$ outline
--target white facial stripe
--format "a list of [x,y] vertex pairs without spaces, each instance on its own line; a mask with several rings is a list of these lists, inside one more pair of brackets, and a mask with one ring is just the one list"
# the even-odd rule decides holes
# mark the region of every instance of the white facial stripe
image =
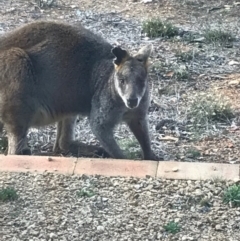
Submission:
[[118,84],[118,82],[115,82],[115,87],[118,93],[122,99],[126,106],[127,106],[127,101],[123,94],[122,93],[121,89]]
[[[122,93],[122,91],[119,85],[119,79],[118,81],[114,81],[115,83],[115,87],[118,93],[122,99],[126,107],[130,109],[134,109],[128,105],[127,100],[128,100],[130,95],[129,94],[127,90],[126,93]],[[137,108],[138,107],[143,96],[146,90],[146,87],[144,87],[144,88],[141,95],[136,95],[136,97],[138,101],[136,107],[133,108]],[[117,78],[116,74],[115,77],[116,78]]]

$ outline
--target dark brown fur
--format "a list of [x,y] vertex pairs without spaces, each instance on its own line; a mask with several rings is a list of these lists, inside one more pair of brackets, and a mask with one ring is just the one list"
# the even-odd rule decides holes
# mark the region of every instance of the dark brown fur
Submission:
[[26,135],[29,127],[37,127],[57,122],[57,138],[53,151],[69,151],[75,155],[82,155],[96,150],[102,153],[103,149],[85,145],[74,140],[74,128],[77,114],[89,116],[92,130],[107,153],[114,158],[124,158],[123,154],[113,137],[113,129],[120,121],[125,121],[129,126],[141,145],[144,159],[156,159],[151,149],[148,131],[147,114],[149,99],[147,76],[147,60],[151,51],[149,46],[140,50],[135,57],[120,48],[114,48],[100,37],[80,26],[72,26],[60,23],[50,22],[36,22],[22,27],[5,35],[0,38],[0,119],[7,131],[9,144],[8,149],[8,154],[30,154],[27,144]]

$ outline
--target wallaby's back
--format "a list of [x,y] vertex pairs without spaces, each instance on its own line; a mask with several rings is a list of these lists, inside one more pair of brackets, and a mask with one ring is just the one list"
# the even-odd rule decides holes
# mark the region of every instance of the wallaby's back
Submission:
[[[91,98],[93,94],[96,79],[92,78],[94,75],[94,69],[98,69],[99,65],[103,65],[106,61],[111,62],[113,58],[111,51],[112,46],[100,37],[94,34],[80,25],[76,26],[72,26],[53,22],[36,22],[27,25],[8,34],[0,39],[0,52],[13,48],[19,48],[27,53],[30,59],[32,66],[33,76],[31,89],[35,91],[34,95],[41,102],[40,107],[47,110],[54,120],[63,113],[65,114],[80,113],[80,112],[88,114],[90,110]],[[111,68],[108,71],[101,68],[104,74],[110,74]],[[52,119],[45,122],[51,123]],[[18,81],[25,81],[25,79]]]

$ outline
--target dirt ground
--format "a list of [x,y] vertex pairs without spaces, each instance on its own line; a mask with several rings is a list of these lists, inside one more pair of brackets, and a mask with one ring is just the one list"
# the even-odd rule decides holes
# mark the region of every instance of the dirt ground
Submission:
[[[239,137],[240,127],[239,117],[240,102],[239,98],[240,74],[239,68],[240,62],[239,38],[240,34],[239,26],[240,20],[239,16],[240,2],[228,1],[187,0],[183,1],[171,0],[165,1],[111,0],[105,1],[91,0],[59,0],[51,1],[17,0],[13,1],[4,0],[0,2],[0,33],[4,33],[22,24],[39,20],[59,20],[70,23],[81,22],[84,26],[101,35],[111,43],[120,45],[132,51],[136,51],[139,47],[149,43],[153,43],[154,49],[151,59],[150,80],[152,99],[149,114],[150,128],[153,148],[156,153],[163,155],[165,160],[197,161],[210,162],[240,163],[239,154],[240,141]],[[197,100],[198,96],[206,94],[213,96],[220,96],[220,101],[228,100],[235,115],[226,122],[217,121],[213,123],[205,122],[196,130],[193,126],[189,114],[189,109],[193,100]],[[168,21],[180,29],[180,35],[173,39],[153,38],[146,37],[142,30],[142,22],[156,16],[164,21]],[[41,129],[31,129],[29,133],[30,140],[29,144],[35,152],[39,151],[43,153],[51,149],[56,135],[55,126],[49,126]],[[234,37],[234,41],[229,44],[220,45],[216,43],[208,43],[203,40],[202,35],[208,29],[220,29],[231,33]],[[131,152],[138,152],[139,148],[128,129],[123,125],[116,129],[116,138],[125,148],[129,148]],[[75,135],[85,142],[93,144],[98,143],[91,132],[87,118],[80,118]],[[182,69],[187,70],[187,79],[176,78],[176,69]],[[191,53],[190,58],[184,58],[184,53]],[[193,42],[188,36],[195,36]]]

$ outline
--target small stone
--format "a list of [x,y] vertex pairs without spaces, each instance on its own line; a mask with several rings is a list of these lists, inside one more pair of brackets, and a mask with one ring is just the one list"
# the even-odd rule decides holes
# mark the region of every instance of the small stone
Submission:
[[88,225],[89,224],[92,222],[92,219],[90,218],[86,218],[85,221]]
[[239,65],[239,62],[232,60],[227,64],[231,66],[234,65]]
[[151,185],[148,185],[145,189],[145,190],[149,190],[153,189],[153,185],[149,184]]
[[214,201],[213,204],[214,207],[219,207],[220,205],[218,201]]
[[221,231],[222,229],[221,225],[219,224],[218,223],[215,227],[216,232],[217,231]]
[[136,188],[134,189],[138,189],[137,190],[141,188],[141,185],[138,184],[134,186]]
[[191,206],[190,210],[191,212],[195,212],[196,211],[195,207]]
[[199,221],[196,223],[197,227],[199,227],[203,226],[203,223]]
[[182,220],[179,218],[175,218],[174,221],[176,223],[178,223]]
[[30,234],[34,236],[39,236],[39,233],[41,233],[37,230],[34,230],[30,231]]
[[130,202],[129,205],[134,206],[138,206],[139,204],[139,202],[137,201],[133,201],[135,202]]
[[190,240],[194,240],[194,238],[189,236],[185,236],[185,234],[182,238],[182,241]]
[[21,236],[25,236],[27,234],[28,230],[24,230],[21,234]]
[[97,231],[100,232],[104,232],[104,227],[100,225],[98,226],[97,227]]
[[51,238],[57,238],[57,235],[54,233],[50,233],[49,236]]
[[239,85],[240,84],[240,80],[232,80],[228,82],[228,85]]
[[196,196],[202,196],[203,194],[201,190],[200,189],[196,189],[194,193]]

